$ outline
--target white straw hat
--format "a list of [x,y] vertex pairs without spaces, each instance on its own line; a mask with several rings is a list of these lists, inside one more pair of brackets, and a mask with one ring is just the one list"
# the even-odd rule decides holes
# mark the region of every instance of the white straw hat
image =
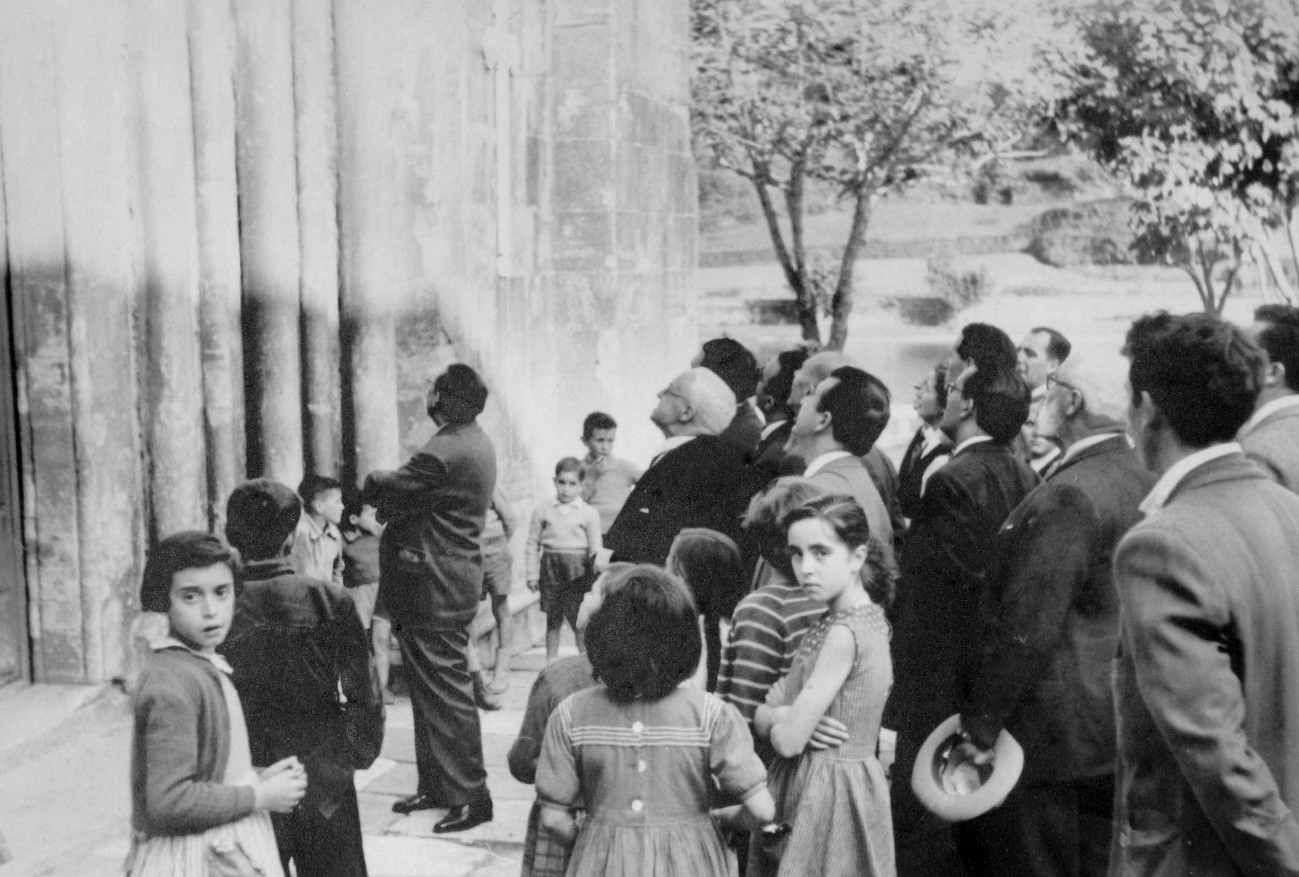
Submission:
[[941,723],[929,736],[919,750],[912,770],[911,783],[913,791],[924,806],[940,818],[952,822],[965,821],[981,815],[1001,804],[1019,779],[1023,768],[1024,756],[1022,747],[1005,729],[1001,731],[993,747],[994,759],[988,766],[976,766],[969,762],[951,763],[948,757],[955,744],[960,742],[960,717],[957,713]]

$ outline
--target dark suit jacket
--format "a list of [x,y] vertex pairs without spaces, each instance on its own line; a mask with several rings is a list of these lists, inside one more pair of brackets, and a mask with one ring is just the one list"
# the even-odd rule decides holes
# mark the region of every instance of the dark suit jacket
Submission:
[[977,661],[978,612],[997,530],[1038,481],[1035,472],[1004,443],[985,442],[966,447],[931,477],[918,514],[910,528],[900,561],[901,578],[892,618],[894,626],[893,651],[895,685],[885,709],[884,726],[898,732],[896,761],[891,773],[894,825],[901,832],[913,831],[926,812],[910,790],[910,775],[916,752],[932,729],[963,706]]
[[1118,752],[1115,828],[1109,873],[1115,877],[1191,875],[1299,874],[1299,826],[1292,811],[1299,801],[1299,497],[1272,482],[1242,455],[1233,453],[1193,469],[1175,490],[1166,506],[1135,526],[1121,542],[1115,557],[1115,578],[1122,604],[1120,649],[1114,672]]
[[888,514],[893,545],[895,549],[899,546],[907,525],[901,509],[898,492],[898,471],[890,458],[876,445],[860,458],[868,470]]
[[376,507],[380,521],[388,521],[380,546],[381,600],[395,624],[453,629],[467,626],[476,614],[483,578],[480,538],[496,480],[496,463],[492,442],[476,423],[444,425],[407,463],[397,470],[371,472],[363,488],[364,501]]
[[1076,779],[1113,773],[1115,733],[1110,672],[1117,646],[1119,600],[1111,576],[1113,553],[1120,539],[1140,518],[1138,507],[1155,483],[1155,476],[1141,465],[1121,432],[1112,435],[1062,465],[1014,510],[999,531],[985,599],[980,668],[963,711],[962,727],[988,748],[1004,726],[1025,749],[1025,767],[1020,784]]
[[1260,466],[1277,482],[1294,492],[1299,492],[1299,407],[1289,407],[1272,413],[1241,437],[1240,441],[1247,456]]
[[918,430],[908,446],[898,470],[898,485],[897,496],[900,513],[909,519],[916,517],[919,512],[923,481],[925,473],[937,458],[952,453],[950,444],[939,445],[926,454],[922,453],[924,445],[924,427]]
[[879,539],[887,551],[892,551],[893,533],[887,507],[863,458],[851,455],[832,460],[808,479],[832,493],[848,495],[855,499],[865,512],[870,527],[871,535]]
[[749,401],[739,402],[733,419],[718,437],[722,440],[739,448],[746,456],[752,453],[758,443],[764,424],[762,417]]
[[697,436],[688,442],[665,453],[650,465],[632,491],[604,538],[604,545],[611,550],[614,560],[663,565],[666,560],[672,541],[684,527],[703,527],[719,531],[740,543],[743,538],[739,524],[749,498],[749,480],[742,451],[716,436]]

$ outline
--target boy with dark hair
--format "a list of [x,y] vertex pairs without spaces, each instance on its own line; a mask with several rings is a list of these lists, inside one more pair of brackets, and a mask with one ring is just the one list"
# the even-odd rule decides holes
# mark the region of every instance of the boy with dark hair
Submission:
[[734,417],[719,436],[722,440],[739,448],[747,455],[756,448],[763,426],[763,419],[750,400],[755,393],[761,377],[756,358],[743,344],[729,337],[720,337],[705,342],[691,365],[709,369],[722,379],[735,396],[737,403]]
[[344,508],[342,484],[337,479],[324,475],[308,473],[298,487],[298,495],[302,502],[303,512],[294,532],[290,555],[298,572],[304,576],[330,582],[340,587],[344,586],[343,573],[343,541],[339,528],[342,521]]
[[616,436],[617,423],[610,415],[596,410],[586,417],[583,426],[582,441],[589,451],[582,463],[586,469],[582,479],[582,495],[585,502],[597,510],[600,516],[602,534],[608,531],[631,491],[642,475],[642,470],[630,461],[611,455]]
[[294,755],[307,767],[307,794],[293,812],[273,815],[277,841],[286,873],[292,859],[299,877],[366,877],[366,869],[353,771],[367,768],[378,755],[383,735],[383,705],[367,639],[351,597],[342,588],[296,573],[287,553],[303,510],[299,498],[285,486],[269,479],[257,479],[237,486],[227,504],[227,538],[244,560],[233,625],[221,651],[234,669],[234,682],[244,703],[254,766],[265,766]]
[[556,660],[562,626],[567,619],[574,632],[579,652],[584,652],[584,639],[576,624],[577,613],[586,592],[591,586],[595,558],[602,548],[599,517],[595,510],[581,499],[582,463],[574,457],[565,457],[556,464],[554,479],[556,500],[540,504],[534,509],[527,544],[527,585],[531,591],[539,591],[541,610],[546,618],[546,658],[548,663]]

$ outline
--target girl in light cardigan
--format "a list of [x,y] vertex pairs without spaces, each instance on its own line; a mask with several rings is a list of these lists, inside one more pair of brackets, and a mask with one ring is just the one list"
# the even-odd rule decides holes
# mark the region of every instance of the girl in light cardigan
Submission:
[[291,812],[307,789],[302,765],[292,757],[269,767],[259,776],[252,766],[244,715],[226,663],[214,650],[227,636],[233,616],[235,554],[218,537],[190,530],[165,538],[149,555],[140,592],[143,610],[167,613],[170,635],[151,645],[153,652],[140,676],[135,697],[131,772],[133,840],[125,869],[131,877],[206,877],[210,874],[249,872],[250,867],[269,877],[284,877],[268,812]]

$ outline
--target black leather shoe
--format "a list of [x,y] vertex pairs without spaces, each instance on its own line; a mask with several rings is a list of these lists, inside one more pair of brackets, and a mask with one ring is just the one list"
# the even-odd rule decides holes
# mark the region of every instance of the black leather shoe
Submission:
[[453,806],[443,819],[434,825],[433,832],[438,834],[465,831],[483,823],[490,822],[493,818],[493,807],[491,799],[487,798],[476,804]]
[[443,806],[429,795],[425,794],[418,794],[413,796],[399,800],[392,805],[392,811],[401,814],[407,814],[421,810],[433,809]]

